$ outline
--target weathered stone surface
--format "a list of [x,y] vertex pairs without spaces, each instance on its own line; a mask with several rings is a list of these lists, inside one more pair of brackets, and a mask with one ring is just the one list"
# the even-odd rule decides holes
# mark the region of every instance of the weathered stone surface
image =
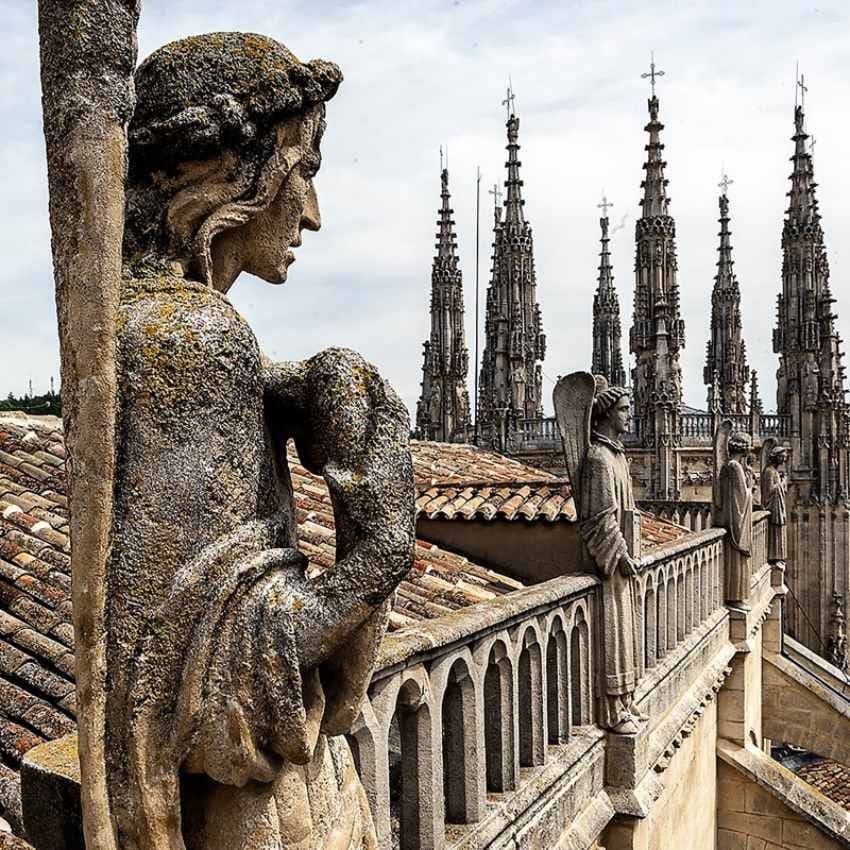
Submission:
[[80,714],[80,751],[86,783],[84,790],[89,850],[114,849],[107,803],[104,702],[106,671],[105,645],[106,563],[111,543],[113,469],[115,458],[115,416],[118,387],[116,377],[116,327],[119,295],[126,159],[126,128],[134,106],[132,73],[136,58],[135,30],[141,0],[40,0],[38,5],[44,123],[47,155],[54,272],[62,367],[62,389],[69,476],[77,683],[85,711]]
[[715,524],[727,530],[725,578],[725,601],[745,605],[750,595],[752,572],[753,527],[752,522],[752,479],[746,459],[752,444],[749,435],[732,431],[732,421],[727,419],[719,424],[715,437],[715,467],[713,500],[715,512]]
[[635,734],[641,717],[633,698],[639,673],[636,626],[635,579],[639,549],[639,514],[635,508],[628,466],[620,439],[628,429],[630,409],[628,391],[621,387],[609,387],[605,378],[579,372],[561,378],[554,392],[555,409],[564,442],[567,466],[572,480],[580,483],[574,494],[582,538],[589,560],[603,580],[604,660],[604,698],[600,703],[602,725],[619,733]]
[[[414,494],[407,414],[400,400],[370,364],[352,352],[331,348],[302,363],[273,363],[262,357],[252,331],[225,296],[242,270],[275,284],[283,283],[304,229],[317,230],[321,223],[312,179],[319,166],[325,104],[342,78],[336,66],[320,60],[304,65],[278,42],[251,34],[214,34],[176,42],[156,52],[136,72],[139,102],[132,122],[123,280],[117,314],[118,380],[112,545],[97,592],[110,588],[101,610],[78,598],[75,608],[105,628],[106,654],[78,662],[106,664],[105,716],[97,716],[106,785],[83,779],[83,806],[89,848],[282,848],[305,840],[312,846],[373,847],[374,831],[366,799],[344,738],[359,712],[386,623],[388,598],[413,563]],[[308,580],[306,559],[299,552],[285,442],[293,437],[303,465],[326,479],[335,514],[337,563]],[[80,718],[104,708],[103,690],[86,688],[84,675],[77,695]],[[123,47],[133,32],[108,30]],[[168,493],[181,493],[177,510]]]
[[80,766],[77,734],[73,733],[58,740],[39,745],[28,752],[23,761],[21,772],[23,812],[28,837],[39,850],[84,850],[83,825],[80,790]]

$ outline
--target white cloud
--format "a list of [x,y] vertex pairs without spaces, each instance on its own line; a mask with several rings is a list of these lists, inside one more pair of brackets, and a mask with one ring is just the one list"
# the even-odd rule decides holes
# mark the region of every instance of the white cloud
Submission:
[[[320,56],[338,61],[347,78],[329,109],[322,170],[317,182],[325,225],[319,234],[307,234],[285,288],[270,288],[253,279],[238,282],[233,298],[255,326],[263,346],[277,357],[300,357],[331,344],[350,345],[373,360],[414,407],[418,391],[422,342],[428,334],[429,277],[439,196],[438,145],[447,145],[466,294],[468,346],[473,346],[475,169],[481,165],[484,189],[504,180],[504,117],[500,102],[509,73],[516,88],[527,214],[534,228],[539,298],[550,346],[544,369],[550,377],[589,365],[591,305],[598,261],[598,203],[603,187],[615,205],[611,218],[630,217],[611,245],[625,328],[630,326],[634,228],[644,156],[647,84],[640,79],[652,47],[666,74],[659,83],[672,207],[677,223],[682,304],[688,340],[683,362],[687,402],[703,404],[702,370],[716,251],[718,180],[722,162],[730,173],[733,241],[750,363],[759,370],[765,403],[773,404],[775,360],[770,344],[781,261],[779,243],[791,149],[794,63],[798,58],[809,82],[809,126],[817,137],[815,164],[841,329],[850,339],[850,301],[842,284],[850,268],[850,249],[841,238],[850,223],[850,174],[843,165],[850,64],[846,38],[848,15],[843,3],[766,2],[701,4],[618,2],[524,3],[509,1],[302,3],[243,0],[239,3],[145,0],[140,36],[141,55],[181,35],[221,29],[256,30],[280,39],[304,58]],[[0,0],[9,46],[0,59],[0,117],[6,130],[0,144],[5,173],[0,242],[5,267],[0,283],[0,328],[6,356],[0,359],[0,393],[23,390],[30,375],[38,388],[57,370],[38,83],[35,13],[30,4]],[[490,196],[482,194],[481,302],[489,273]]]

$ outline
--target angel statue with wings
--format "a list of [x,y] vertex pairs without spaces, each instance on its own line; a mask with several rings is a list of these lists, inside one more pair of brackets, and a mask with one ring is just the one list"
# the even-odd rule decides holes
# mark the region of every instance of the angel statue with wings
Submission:
[[780,469],[787,459],[788,452],[787,448],[778,444],[775,438],[769,438],[764,441],[761,454],[760,477],[762,509],[770,512],[768,524],[768,561],[772,563],[785,562],[787,555],[787,531],[786,494],[787,486]]
[[628,429],[630,410],[629,391],[621,387],[609,387],[605,378],[585,372],[576,372],[560,379],[554,392],[554,405],[564,445],[567,468],[571,479],[584,549],[602,580],[605,657],[601,724],[615,733],[634,734],[639,731],[638,722],[645,719],[634,702],[638,673],[636,627],[636,595],[634,583],[639,555],[639,515],[635,508],[630,473],[621,438]]
[[715,435],[714,458],[713,508],[715,525],[727,529],[725,553],[725,601],[745,610],[749,609],[747,602],[750,590],[752,567],[751,559],[752,545],[752,476],[747,462],[751,446],[749,434],[733,431],[733,422],[726,418],[719,425]]

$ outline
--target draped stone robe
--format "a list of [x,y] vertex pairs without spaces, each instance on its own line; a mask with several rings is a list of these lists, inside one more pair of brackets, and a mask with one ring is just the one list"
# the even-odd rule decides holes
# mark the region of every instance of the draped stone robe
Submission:
[[772,465],[768,465],[763,472],[761,484],[762,492],[762,508],[770,512],[768,527],[768,558],[769,562],[785,561],[787,557],[787,539],[786,526],[787,522],[786,505],[786,486],[777,468]]
[[[637,683],[637,649],[635,635],[636,597],[633,579],[619,571],[621,557],[628,554],[627,537],[632,519],[629,513],[635,510],[630,473],[622,444],[594,432],[582,469],[580,496],[580,533],[603,581],[603,612],[605,652],[604,690],[609,697],[619,697],[633,693]],[[621,718],[609,717],[603,725],[612,726]]]
[[264,377],[259,348],[252,330],[226,299],[203,285],[174,276],[124,281],[119,334],[123,391],[118,419],[122,446],[116,478],[116,544],[110,559],[109,653],[112,660],[107,707],[110,787],[121,847],[131,850],[375,850],[375,838],[369,808],[345,738],[330,736],[349,731],[369,682],[388,613],[387,602],[379,606],[339,653],[318,668],[301,669],[295,630],[306,560],[296,550],[296,527],[284,441],[274,439],[264,405]]
[[721,472],[721,525],[728,530],[725,549],[726,561],[725,592],[725,601],[740,602],[749,598],[752,570],[751,556],[752,548],[752,496],[750,475],[740,461],[731,458],[724,466]]

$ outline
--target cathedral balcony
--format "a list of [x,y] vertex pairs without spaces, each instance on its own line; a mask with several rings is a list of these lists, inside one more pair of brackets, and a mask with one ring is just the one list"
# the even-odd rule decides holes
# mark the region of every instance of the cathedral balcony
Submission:
[[[637,588],[639,683],[635,701],[648,719],[637,736],[610,735],[600,726],[597,705],[605,662],[600,580],[592,575],[564,575],[387,635],[362,714],[351,736],[352,750],[374,812],[381,850],[418,850],[422,848],[537,847],[574,846],[560,840],[591,823],[598,832],[617,814],[646,818],[665,772],[727,678],[736,648],[730,637],[730,612],[724,604],[724,530],[706,529],[649,550],[640,562]],[[771,591],[765,544],[766,514],[759,512],[754,519],[753,595],[757,619]]]

